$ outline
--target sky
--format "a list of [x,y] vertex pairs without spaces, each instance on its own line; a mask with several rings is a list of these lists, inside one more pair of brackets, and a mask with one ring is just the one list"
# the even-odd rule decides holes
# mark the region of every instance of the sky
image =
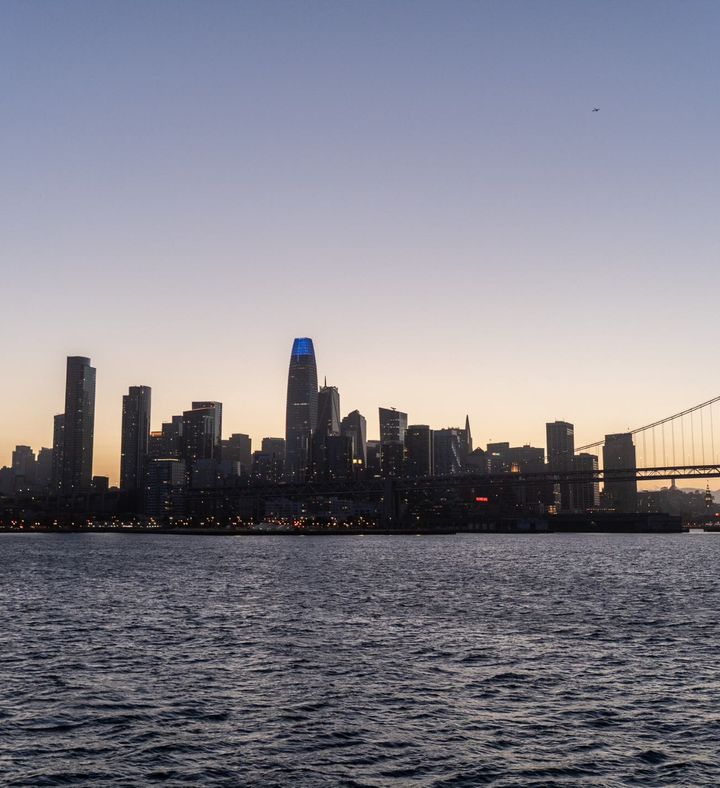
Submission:
[[377,437],[379,404],[408,411],[410,423],[460,427],[468,412],[476,445],[499,440],[543,446],[546,420],[574,421],[578,445],[661,418],[720,393],[714,357],[720,272],[720,48],[720,2],[645,0],[589,2],[360,1],[330,2],[4,1],[0,6],[0,361],[0,464],[8,463],[14,445],[51,446],[53,414],[63,412],[65,356],[89,355],[97,369],[94,473],[118,477],[122,396],[131,384],[153,387],[153,429],[197,400],[222,400],[224,431],[250,433],[257,449],[263,435],[283,436],[287,368],[293,336],[313,337],[320,376],[339,388],[343,414],[357,408],[368,418],[368,437]]

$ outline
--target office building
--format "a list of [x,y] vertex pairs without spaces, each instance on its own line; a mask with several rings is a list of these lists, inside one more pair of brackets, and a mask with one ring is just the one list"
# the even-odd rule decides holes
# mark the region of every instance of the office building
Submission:
[[409,425],[405,434],[406,461],[405,470],[405,475],[412,478],[428,477],[434,475],[433,438],[433,432],[428,425]]
[[301,481],[305,479],[309,458],[311,436],[317,424],[318,408],[318,386],[316,361],[312,338],[295,338],[292,348],[288,374],[286,413],[286,475],[290,481]]
[[67,366],[64,420],[61,481],[61,488],[64,493],[72,493],[91,489],[94,435],[96,371],[91,365],[89,358],[76,356],[67,357]]
[[[316,479],[328,479],[332,477],[328,452],[329,438],[340,437],[340,402],[338,389],[333,386],[327,386],[326,382],[318,393],[318,410],[317,423],[311,439],[310,478]],[[337,459],[344,453],[336,446],[334,451]],[[341,478],[345,478],[344,469],[340,468]]]
[[239,463],[240,467],[240,471],[239,475],[250,475],[252,464],[252,441],[249,435],[245,434],[234,433],[227,439],[223,440],[222,445],[222,456],[223,462],[227,461],[231,463]]
[[468,454],[464,451],[465,441],[465,431],[457,428],[446,428],[433,431],[433,458],[434,474],[438,476],[446,476],[460,474]]
[[[603,469],[605,473],[615,471],[628,471],[632,473],[636,472],[636,452],[631,433],[606,434],[603,450]],[[637,508],[637,482],[634,478],[625,480],[614,480],[606,478],[604,484],[604,495],[610,506],[614,509],[621,512],[635,512]]]
[[64,424],[65,418],[64,414],[59,414],[54,416],[53,429],[52,464],[52,473],[51,486],[54,491],[58,491],[61,485],[63,457],[64,433]]
[[367,426],[365,417],[361,415],[358,410],[354,410],[342,419],[340,430],[341,434],[350,437],[352,442],[352,448],[353,464],[356,471],[356,475],[363,475],[367,466]]
[[381,443],[404,443],[405,433],[408,422],[408,417],[406,413],[399,411],[394,408],[387,408],[379,407],[379,416],[380,438]]
[[[559,473],[572,471],[574,464],[574,426],[570,423],[563,421],[557,421],[546,424],[546,436],[547,442],[546,446],[548,467],[550,471]],[[567,511],[574,509],[574,503],[572,497],[573,487],[568,481],[561,481],[557,486],[554,505],[556,509]]]
[[35,467],[35,485],[38,490],[47,491],[51,488],[53,468],[53,451],[49,448],[43,447],[38,451]]
[[120,476],[120,489],[124,492],[131,492],[143,489],[145,468],[148,456],[149,446],[151,406],[151,389],[147,386],[130,386],[127,395],[123,395],[122,412],[121,453]]
[[597,479],[594,475],[598,468],[598,456],[583,452],[575,456],[574,461],[574,467],[575,471],[584,473],[588,475],[588,479],[579,480],[573,484],[573,498],[575,510],[584,511],[598,508],[600,503],[599,488],[599,483]]
[[184,511],[184,499],[183,492],[186,479],[186,470],[185,461],[178,459],[156,459],[148,462],[147,479],[145,489],[145,513],[157,519],[168,519],[182,515]]
[[222,403],[212,401],[210,402],[193,402],[191,410],[183,412],[182,429],[182,442],[183,450],[182,455],[189,471],[193,464],[199,460],[220,460],[221,446]]

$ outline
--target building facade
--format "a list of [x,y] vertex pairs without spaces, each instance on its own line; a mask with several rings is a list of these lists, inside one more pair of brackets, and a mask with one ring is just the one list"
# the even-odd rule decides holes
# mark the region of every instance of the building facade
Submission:
[[144,484],[144,478],[149,448],[151,405],[151,389],[147,386],[130,386],[127,395],[123,395],[121,445],[120,488],[123,492],[134,492],[142,489]]
[[86,491],[91,488],[94,438],[96,371],[87,357],[72,356],[67,358],[61,480],[59,485],[64,493]]
[[317,424],[318,410],[318,385],[316,360],[312,339],[305,337],[294,339],[289,367],[286,406],[286,456],[285,469],[287,478],[291,481],[301,481],[305,479],[308,465],[311,438]]

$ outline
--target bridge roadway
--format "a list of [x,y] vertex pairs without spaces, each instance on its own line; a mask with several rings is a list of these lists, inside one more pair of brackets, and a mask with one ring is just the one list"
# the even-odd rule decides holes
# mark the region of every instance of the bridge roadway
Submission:
[[539,485],[565,483],[617,482],[713,478],[720,477],[720,464],[710,465],[697,465],[586,471],[564,471],[520,472],[493,474],[479,474],[473,473],[417,478],[374,478],[359,480],[321,480],[298,483],[256,483],[190,490],[189,493],[202,495],[225,494],[263,498],[289,497],[355,496],[365,494],[381,495],[390,489],[395,493],[479,487]]

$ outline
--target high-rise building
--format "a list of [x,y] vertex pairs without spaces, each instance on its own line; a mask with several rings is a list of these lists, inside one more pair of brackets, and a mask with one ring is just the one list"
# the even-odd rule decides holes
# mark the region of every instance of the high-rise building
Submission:
[[[310,476],[315,479],[328,478],[332,477],[328,453],[329,438],[340,436],[340,401],[337,387],[329,386],[325,383],[318,393],[318,415],[316,427],[311,438]],[[344,457],[344,449],[336,445],[333,453],[336,458]],[[343,467],[340,471],[342,478],[345,478],[345,471]]]
[[192,401],[192,410],[205,410],[210,411],[212,415],[213,433],[213,453],[215,460],[221,456],[222,440],[222,403],[215,401]]
[[288,376],[286,415],[286,476],[293,481],[302,481],[305,477],[308,465],[311,436],[317,425],[318,407],[318,389],[316,359],[312,339],[306,337],[294,339],[292,348]]
[[63,460],[64,430],[65,414],[54,415],[53,434],[52,461],[52,473],[51,486],[54,491],[59,490],[61,485]]
[[379,416],[380,438],[381,443],[404,443],[405,433],[407,428],[408,418],[407,413],[399,411],[394,408],[387,408],[379,407]]
[[12,453],[11,465],[13,476],[13,484],[15,492],[27,492],[33,488],[35,481],[35,454],[30,446],[18,445]]
[[148,470],[145,488],[145,502],[144,506],[146,514],[159,519],[172,518],[183,514],[184,508],[183,488],[186,482],[186,469],[184,460],[166,458],[151,460],[148,464]]
[[[573,484],[573,496],[574,508],[580,511],[585,511],[597,508],[600,502],[599,493],[599,484],[596,478],[591,478],[587,480],[578,481]],[[583,452],[575,456],[574,461],[574,467],[575,471],[586,473],[591,477],[598,470],[598,456]]]
[[381,463],[382,475],[386,478],[398,478],[404,474],[405,452],[405,435],[407,428],[408,418],[407,413],[399,411],[394,408],[387,408],[379,407],[379,420],[381,451]]
[[222,441],[222,456],[223,462],[239,463],[241,467],[240,470],[242,475],[249,475],[251,471],[252,461],[252,441],[250,436],[246,434],[233,433],[228,439]]
[[186,463],[189,472],[192,464],[199,460],[212,460],[219,461],[221,448],[222,403],[214,402],[193,402],[191,410],[183,412],[182,431],[183,458]]
[[123,395],[120,477],[120,488],[123,492],[138,491],[142,489],[144,484],[144,476],[149,450],[150,421],[151,409],[151,389],[147,386],[130,386],[127,395]]
[[[603,468],[604,472],[611,471],[627,470],[632,472],[636,470],[636,453],[631,433],[606,434],[603,450]],[[637,508],[637,482],[634,478],[629,480],[605,480],[604,485],[604,493],[611,506],[618,511],[627,512],[635,512]]]
[[[557,421],[546,424],[547,452],[548,467],[551,472],[568,472],[573,469],[574,457],[574,426],[570,423],[563,421]],[[574,506],[572,498],[573,486],[568,482],[563,481],[558,485],[559,501],[559,508],[563,510],[572,510]]]
[[381,475],[385,478],[402,478],[405,474],[405,444],[397,442],[381,442]]
[[286,442],[284,438],[268,437],[262,438],[261,447],[261,452],[269,454],[274,454],[280,457],[284,457],[286,449]]
[[340,428],[341,434],[351,438],[352,446],[353,464],[359,474],[363,474],[367,466],[367,452],[366,419],[362,416],[358,410],[354,410],[342,419]]
[[285,449],[285,439],[279,438],[267,437],[262,439],[261,450],[253,453],[252,475],[254,479],[275,483],[281,482],[284,475]]
[[380,441],[368,440],[366,446],[367,457],[366,474],[370,477],[378,477],[382,475],[382,445]]
[[91,366],[90,359],[85,357],[72,356],[67,358],[67,368],[65,400],[61,482],[61,491],[68,493],[89,490],[91,486],[94,436],[96,370]]
[[324,384],[319,390],[317,399],[318,405],[318,411],[317,422],[315,432],[325,435],[339,435],[341,426],[340,419],[340,402],[338,389],[334,386],[327,386],[326,380]]
[[434,474],[440,476],[458,475],[462,470],[464,462],[468,455],[464,448],[466,446],[465,439],[466,431],[456,428],[446,428],[433,431],[433,454]]
[[35,467],[35,483],[37,488],[41,490],[46,491],[50,489],[52,481],[53,463],[53,451],[49,448],[43,447],[38,451]]
[[325,466],[323,470],[323,477],[332,480],[348,480],[353,478],[353,461],[352,438],[349,436],[336,434],[326,436],[325,441]]
[[428,425],[409,425],[405,433],[406,465],[405,473],[408,477],[415,478],[433,476],[433,432]]
[[160,431],[150,433],[149,448],[148,453],[151,459],[181,459],[183,455],[183,444],[182,440],[183,432],[183,415],[177,415],[172,417],[172,421],[163,423]]

